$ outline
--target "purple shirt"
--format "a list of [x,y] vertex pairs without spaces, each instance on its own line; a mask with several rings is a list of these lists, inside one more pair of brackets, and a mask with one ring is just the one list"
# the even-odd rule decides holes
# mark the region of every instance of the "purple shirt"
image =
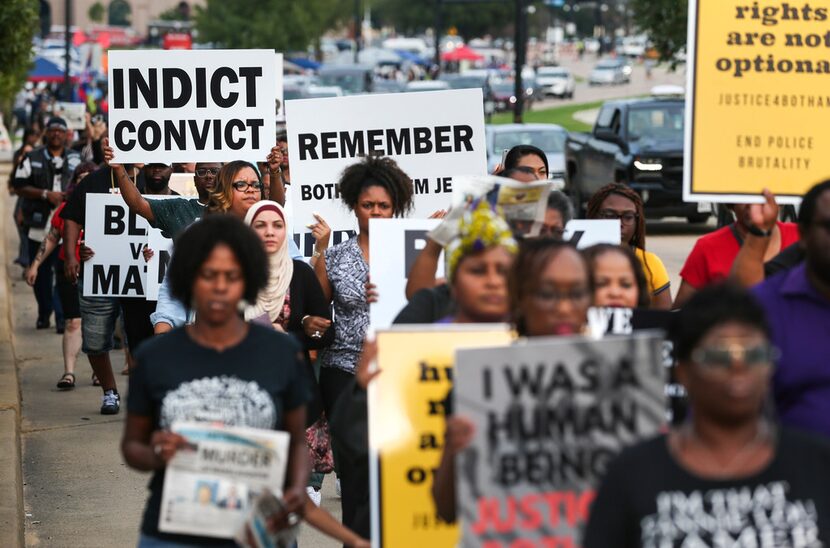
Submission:
[[830,437],[830,300],[818,293],[807,278],[806,263],[768,279],[753,289],[754,294],[766,311],[772,334],[773,343],[780,349],[781,355],[773,380],[774,395],[778,413],[782,421],[786,424]]

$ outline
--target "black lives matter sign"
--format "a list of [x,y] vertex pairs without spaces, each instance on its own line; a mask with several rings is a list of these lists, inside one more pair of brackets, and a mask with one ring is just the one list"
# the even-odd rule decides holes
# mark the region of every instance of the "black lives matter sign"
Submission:
[[579,547],[598,482],[610,461],[626,446],[655,435],[665,420],[664,388],[665,380],[660,336],[644,334],[597,341],[580,338],[530,342],[503,348],[464,350],[457,352],[454,389],[456,413],[475,422],[475,436],[469,448],[459,455],[456,464],[458,475],[459,518],[463,525],[462,546],[485,546],[489,548],[534,546]]
[[112,51],[109,55],[109,95],[110,141],[119,162],[158,162],[229,161],[241,159],[263,161],[274,142],[277,101],[281,95],[281,58],[272,50],[178,50],[174,51]]

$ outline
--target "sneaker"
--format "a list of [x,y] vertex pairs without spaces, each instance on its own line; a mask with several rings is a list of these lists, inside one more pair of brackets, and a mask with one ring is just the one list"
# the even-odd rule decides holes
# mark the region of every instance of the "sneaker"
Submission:
[[101,415],[113,415],[119,413],[120,405],[120,397],[118,393],[113,390],[107,390],[102,397],[102,405],[100,411]]
[[341,483],[339,477],[338,479],[337,477],[336,482],[335,491],[338,498],[342,498]]
[[319,507],[321,503],[321,499],[322,497],[321,492],[310,486],[307,486],[306,491],[308,496],[315,505]]
[[37,330],[48,329],[50,326],[50,322],[48,318],[44,319],[38,319],[36,322],[36,328]]

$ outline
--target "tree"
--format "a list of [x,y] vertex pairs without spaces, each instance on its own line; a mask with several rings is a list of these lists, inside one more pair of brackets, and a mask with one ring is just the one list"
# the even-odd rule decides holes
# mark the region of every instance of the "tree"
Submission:
[[100,1],[96,1],[95,3],[91,5],[88,11],[88,16],[91,21],[98,23],[103,23],[106,13],[106,9]]
[[108,22],[109,25],[118,26],[130,26],[131,6],[126,0],[112,0],[109,5]]
[[660,56],[660,60],[676,63],[675,55],[686,47],[687,43],[688,9],[688,0],[630,0],[636,25],[649,36]]
[[[442,8],[443,33],[450,27],[457,28],[460,35],[467,39],[488,34],[504,36],[511,35],[514,21],[514,0],[503,0],[499,2],[492,2],[457,4],[443,4]],[[373,4],[373,16],[379,26],[393,26],[401,34],[417,34],[436,25],[437,0],[423,0],[417,3],[410,0],[376,0]]]
[[241,0],[231,2],[225,0],[207,0],[204,7],[195,7],[195,23],[201,41],[213,42],[227,48],[271,48],[281,51],[304,50],[338,22],[350,16],[349,3],[336,0]]
[[32,41],[39,25],[39,14],[38,3],[30,0],[3,0],[3,6],[0,10],[0,34],[3,38],[0,55],[0,107],[7,116],[11,110],[7,106],[24,84],[28,73],[32,65]]

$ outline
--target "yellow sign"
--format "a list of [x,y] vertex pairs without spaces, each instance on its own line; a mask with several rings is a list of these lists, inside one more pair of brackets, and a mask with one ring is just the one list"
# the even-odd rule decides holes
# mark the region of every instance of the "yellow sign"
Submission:
[[406,326],[407,331],[382,331],[377,334],[379,375],[369,388],[370,447],[373,455],[372,508],[373,543],[377,546],[400,548],[432,548],[456,546],[460,533],[458,527],[438,519],[431,495],[434,471],[440,462],[443,446],[445,423],[444,403],[451,389],[455,350],[462,348],[472,348],[507,344],[513,339],[506,326],[490,325],[443,325],[423,327]]
[[797,2],[726,0],[691,0],[690,5],[689,53],[690,93],[687,103],[691,122],[686,129],[686,158],[684,200],[691,201],[746,202],[768,188],[785,202],[793,202],[815,184],[830,177],[830,87],[830,36],[827,32],[830,16],[826,0],[809,0]]

